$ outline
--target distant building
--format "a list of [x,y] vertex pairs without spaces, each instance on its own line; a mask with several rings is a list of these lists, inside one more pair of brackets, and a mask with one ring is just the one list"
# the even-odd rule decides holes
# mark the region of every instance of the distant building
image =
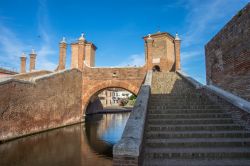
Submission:
[[0,69],[0,78],[6,77],[12,75],[18,74],[18,73],[7,69],[1,68]]
[[116,100],[127,98],[128,98],[133,94],[129,92],[124,90],[119,90],[121,91],[116,91],[112,92],[114,93],[113,96],[115,97],[112,97]]
[[114,88],[109,88],[111,89],[103,90],[98,96],[99,98],[103,106],[103,107],[112,106],[119,106],[120,100],[129,98],[129,97],[133,94],[125,90]]

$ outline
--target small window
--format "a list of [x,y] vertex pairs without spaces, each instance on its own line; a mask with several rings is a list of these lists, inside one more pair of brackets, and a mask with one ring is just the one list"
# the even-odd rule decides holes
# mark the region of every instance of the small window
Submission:
[[160,72],[160,67],[157,65],[156,65],[152,68],[153,72]]

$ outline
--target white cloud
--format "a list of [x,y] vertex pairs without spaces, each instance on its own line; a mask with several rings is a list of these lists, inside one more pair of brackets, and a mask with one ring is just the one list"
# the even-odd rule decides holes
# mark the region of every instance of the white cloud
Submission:
[[49,70],[53,70],[56,68],[57,64],[53,62],[52,61],[50,58],[51,57],[56,54],[57,54],[56,49],[52,47],[53,38],[52,31],[50,27],[50,25],[48,15],[46,0],[39,0],[39,7],[37,15],[38,17],[38,29],[42,42],[41,46],[37,51],[38,56],[37,57],[37,68]]
[[182,69],[195,78],[203,82],[204,82],[205,78],[205,72],[201,72],[206,68],[201,68],[204,60],[205,55],[204,46],[232,17],[234,15],[247,3],[247,0],[212,0],[214,1],[208,0],[203,0],[202,2],[199,0],[191,0],[187,1],[186,0],[185,9],[187,13],[183,27],[186,29],[181,33],[182,43],[181,62],[183,67]]
[[197,50],[198,51],[191,51],[185,52],[181,52],[181,61],[187,61],[192,60],[192,59],[197,57],[200,56],[204,55],[201,51]]
[[[236,13],[239,9],[234,5],[237,4],[238,0],[231,0],[231,4],[228,0],[212,0],[214,1],[209,0],[200,2],[200,0],[191,0],[187,1],[187,9],[188,13],[185,21],[187,29],[184,33],[182,38],[183,40],[183,47],[187,47],[195,44],[199,44],[202,42],[207,42],[205,37],[212,32],[222,27],[217,26],[221,26],[224,21],[225,23],[225,18],[230,19],[232,15],[236,14]],[[242,0],[243,3],[244,0]]]
[[15,33],[13,31],[2,24],[0,26],[0,50],[1,48],[0,54],[1,52],[0,59],[0,65],[5,68],[11,68],[15,70],[17,70],[19,66],[19,58],[21,54],[24,49],[24,46],[22,42],[17,38]]
[[144,53],[140,53],[142,54],[134,54],[130,55],[127,59],[122,62],[124,63],[122,63],[117,66],[143,66],[145,63],[145,57]]
[[[26,51],[32,50],[30,49],[33,48],[37,51],[36,69],[54,70],[56,68],[57,64],[52,61],[51,57],[52,57],[57,54],[57,48],[56,48],[52,46],[54,41],[53,38],[52,32],[49,27],[48,14],[46,5],[46,1],[42,0],[40,0],[38,14],[37,12],[38,20],[38,30],[41,41],[33,41],[32,45],[19,38],[18,37],[17,33],[12,30],[11,28],[4,25],[0,18],[1,23],[0,26],[0,54],[1,52],[0,59],[0,66],[7,68],[11,68],[9,66],[14,69],[19,70],[20,66],[20,62],[19,58],[23,51],[25,51],[27,55],[28,54],[30,53]],[[29,66],[28,63],[27,66]]]

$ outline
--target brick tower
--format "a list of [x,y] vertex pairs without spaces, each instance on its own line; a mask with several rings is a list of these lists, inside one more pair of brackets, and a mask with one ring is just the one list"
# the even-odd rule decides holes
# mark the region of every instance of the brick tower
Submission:
[[149,35],[142,38],[145,40],[145,44],[146,64],[148,70],[152,69],[155,71],[173,71],[180,70],[180,40],[177,34],[176,33],[176,37],[174,37],[168,33],[164,32],[158,32],[155,34]]
[[81,36],[77,42],[71,44],[71,52],[72,50],[71,57],[71,68],[77,68],[81,70],[82,70],[84,66],[84,61],[86,65],[90,67],[94,67],[95,65],[95,52],[97,48],[94,44],[85,40],[84,34],[81,34]]

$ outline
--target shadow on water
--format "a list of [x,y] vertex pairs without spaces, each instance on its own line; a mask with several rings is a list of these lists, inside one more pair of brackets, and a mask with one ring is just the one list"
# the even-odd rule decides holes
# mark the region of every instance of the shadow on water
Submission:
[[57,165],[64,166],[79,166],[83,165],[86,166],[99,165],[101,166],[112,165],[112,148],[115,143],[119,141],[129,115],[129,113],[118,113],[116,114],[102,114],[86,116],[85,123],[70,126],[22,138],[12,141],[0,144],[0,166],[41,166],[39,165],[53,166]]

